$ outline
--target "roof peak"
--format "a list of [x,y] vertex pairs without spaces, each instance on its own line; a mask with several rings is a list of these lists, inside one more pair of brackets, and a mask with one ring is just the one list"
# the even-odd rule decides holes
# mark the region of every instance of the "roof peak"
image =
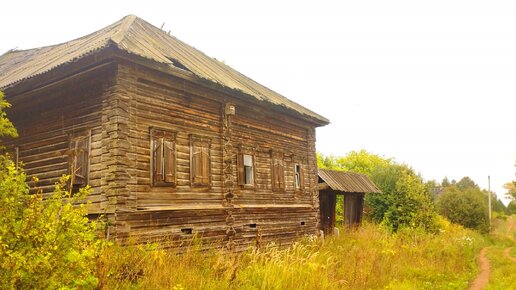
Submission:
[[0,56],[0,88],[4,88],[33,77],[45,73],[65,64],[74,62],[88,55],[94,54],[109,46],[114,46],[119,50],[134,56],[142,57],[158,64],[167,66],[171,68],[184,70],[198,78],[203,79],[226,88],[243,93],[253,98],[257,101],[269,103],[279,109],[294,112],[303,116],[308,120],[318,125],[325,125],[329,123],[327,119],[292,101],[247,77],[225,64],[212,58],[195,48],[170,35],[161,29],[134,15],[130,14],[114,23],[87,35],[67,42],[46,47],[8,53]]

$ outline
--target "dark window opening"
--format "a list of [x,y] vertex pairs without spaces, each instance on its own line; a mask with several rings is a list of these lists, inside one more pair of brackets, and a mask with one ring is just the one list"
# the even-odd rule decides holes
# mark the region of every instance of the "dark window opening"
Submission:
[[184,235],[185,234],[191,235],[193,231],[192,228],[185,228],[181,229],[181,231]]
[[238,154],[237,158],[238,178],[238,184],[246,187],[250,186],[253,187],[255,182],[254,177],[254,156],[252,155],[242,154]]
[[257,226],[257,224],[255,223],[249,224],[249,227],[252,228],[256,228]]
[[301,164],[295,164],[294,167],[294,186],[296,190],[300,190],[304,189],[304,178]]

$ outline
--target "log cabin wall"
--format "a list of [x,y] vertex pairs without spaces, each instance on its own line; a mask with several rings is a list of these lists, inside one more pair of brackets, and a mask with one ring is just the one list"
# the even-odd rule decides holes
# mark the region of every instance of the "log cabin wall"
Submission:
[[[313,124],[265,108],[223,92],[199,85],[181,78],[158,72],[129,62],[121,61],[117,74],[118,98],[127,106],[124,130],[128,138],[126,166],[127,180],[126,186],[127,194],[123,202],[117,202],[116,227],[116,237],[122,240],[134,236],[144,241],[158,240],[164,238],[188,238],[197,233],[205,242],[229,241],[240,249],[252,244],[271,241],[287,244],[305,234],[316,234],[318,225],[318,200],[316,188],[315,131]],[[153,178],[152,135],[156,130],[173,136],[175,148],[175,168],[173,186],[156,186]],[[209,142],[210,172],[209,185],[193,185],[191,152],[193,141],[198,139]],[[238,185],[238,156],[241,152],[252,155],[254,160],[254,181],[252,186]],[[273,155],[280,156],[284,166],[284,190],[273,190]],[[295,163],[302,166],[303,188],[295,188]],[[237,113],[230,119],[224,114],[227,104],[234,104]]]
[[92,202],[87,206],[90,214],[98,214],[105,213],[108,209],[108,200],[105,194],[106,181],[104,177],[107,173],[105,127],[102,123],[102,113],[110,110],[110,104],[104,101],[110,95],[114,95],[115,65],[102,65],[97,68],[90,69],[88,73],[70,76],[43,86],[32,87],[26,91],[23,84],[11,89],[6,90],[6,96],[12,107],[8,114],[18,131],[19,138],[5,140],[8,148],[18,148],[18,160],[22,162],[29,181],[38,176],[39,180],[36,184],[30,182],[33,192],[37,186],[47,195],[53,191],[56,183],[62,175],[70,173],[70,159],[71,141],[78,136],[88,136],[89,158],[89,170],[88,183],[91,187],[92,191],[88,198]]

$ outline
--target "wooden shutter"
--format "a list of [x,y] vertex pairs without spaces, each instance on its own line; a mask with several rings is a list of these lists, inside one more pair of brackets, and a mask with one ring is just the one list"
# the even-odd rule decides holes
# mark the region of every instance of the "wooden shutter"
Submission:
[[192,148],[192,182],[195,184],[200,184],[202,180],[201,181],[202,169],[202,152],[199,147],[194,145]]
[[285,188],[285,179],[284,170],[284,166],[280,161],[277,165],[278,169],[277,168],[278,174],[278,188],[284,190]]
[[238,155],[237,153],[237,165],[238,183],[240,185],[244,185],[245,183],[245,176],[244,165],[243,154],[239,153]]
[[162,182],[164,179],[164,169],[163,171],[164,163],[164,139],[161,137],[155,137],[153,141],[153,174],[154,182],[157,183]]
[[75,185],[86,186],[88,181],[89,167],[89,152],[90,140],[89,136],[84,136],[76,138],[74,142],[71,143],[74,145],[73,162],[73,184]]
[[210,149],[211,139],[202,136],[190,135],[190,147],[191,161],[190,165],[191,181],[192,186],[209,186],[211,181],[211,160]]
[[205,185],[209,185],[210,181],[210,158],[209,149],[207,146],[201,148],[201,158],[202,162],[201,177],[201,183]]
[[283,166],[280,161],[276,160],[274,160],[273,171],[273,189],[275,190],[279,190],[284,189],[284,173]]
[[163,144],[163,148],[164,154],[163,153],[164,161],[164,181],[168,183],[175,183],[175,145],[173,141],[169,140],[164,140]]

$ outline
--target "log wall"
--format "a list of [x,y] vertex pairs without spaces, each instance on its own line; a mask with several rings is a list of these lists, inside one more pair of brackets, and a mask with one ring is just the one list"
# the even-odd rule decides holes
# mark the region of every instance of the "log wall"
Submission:
[[[128,103],[129,158],[127,167],[129,200],[136,200],[126,204],[123,211],[117,211],[117,238],[124,239],[133,235],[148,240],[159,239],[163,237],[185,238],[197,233],[205,241],[232,240],[237,247],[242,248],[250,244],[272,241],[287,243],[306,234],[317,234],[318,220],[315,177],[315,150],[312,125],[285,115],[268,110],[261,106],[191,82],[144,68],[130,63],[123,63],[118,67],[118,82]],[[152,186],[150,134],[152,127],[176,133],[177,178],[176,186]],[[193,187],[190,180],[190,134],[211,139],[211,185],[207,187]],[[237,181],[236,155],[243,150],[250,150],[255,158],[255,185],[251,188],[233,185]],[[279,192],[272,191],[271,150],[281,150],[285,165],[286,190]],[[305,189],[294,190],[294,163],[300,163],[304,165]],[[224,111],[226,104],[235,104],[236,111],[227,129]],[[229,165],[231,170],[224,170],[225,165]],[[228,171],[232,178],[228,183]]]
[[115,79],[115,65],[104,65],[85,74],[76,75],[20,94],[12,94],[8,89],[5,93],[8,101],[12,103],[12,109],[8,111],[8,116],[18,130],[19,138],[5,140],[8,148],[19,147],[19,159],[22,163],[29,181],[34,177],[40,178],[36,184],[31,182],[32,191],[39,187],[45,195],[51,193],[60,177],[65,174],[69,174],[70,140],[76,136],[86,134],[91,134],[89,183],[92,188],[92,192],[88,199],[92,202],[88,207],[89,212],[93,214],[105,213],[108,202],[102,187],[102,180],[106,173],[106,165],[102,157],[104,153],[104,137],[102,123],[102,115],[105,105],[103,101],[112,91]]
[[[315,125],[271,109],[270,105],[247,100],[241,93],[225,91],[160,72],[123,60],[118,61],[17,95],[6,95],[13,105],[10,115],[21,136],[8,146],[19,146],[19,156],[29,177],[38,176],[40,180],[37,185],[47,194],[52,190],[59,177],[69,172],[69,155],[70,137],[91,131],[89,183],[92,187],[91,204],[88,209],[91,214],[105,214],[110,222],[109,235],[122,242],[133,236],[144,242],[165,239],[189,239],[196,234],[204,241],[239,249],[272,241],[287,244],[304,235],[318,233],[318,200],[316,188]],[[175,137],[176,170],[174,186],[153,186],[151,171],[151,129],[170,131]],[[190,148],[192,136],[210,141],[210,158],[211,176],[209,186],[193,186],[191,182],[191,163]],[[254,186],[238,186],[237,156],[239,152],[254,155]],[[273,190],[272,153],[280,157],[285,167],[285,190]],[[302,164],[304,186],[301,190],[294,187],[294,164]],[[236,107],[236,115],[227,115],[225,109],[230,104]]]

